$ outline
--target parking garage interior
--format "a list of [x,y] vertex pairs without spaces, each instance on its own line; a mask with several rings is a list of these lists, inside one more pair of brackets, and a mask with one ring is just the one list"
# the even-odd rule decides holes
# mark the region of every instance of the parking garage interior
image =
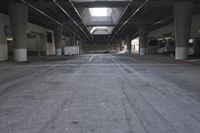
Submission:
[[200,133],[200,11],[200,0],[0,0],[0,133]]

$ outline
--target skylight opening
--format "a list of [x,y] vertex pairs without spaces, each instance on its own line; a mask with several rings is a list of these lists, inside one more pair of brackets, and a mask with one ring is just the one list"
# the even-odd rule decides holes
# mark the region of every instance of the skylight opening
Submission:
[[98,17],[103,17],[110,16],[111,12],[111,9],[109,8],[89,8],[89,9],[91,16]]
[[108,28],[109,27],[100,26],[96,26],[92,28],[90,32],[91,34],[96,30],[107,30]]

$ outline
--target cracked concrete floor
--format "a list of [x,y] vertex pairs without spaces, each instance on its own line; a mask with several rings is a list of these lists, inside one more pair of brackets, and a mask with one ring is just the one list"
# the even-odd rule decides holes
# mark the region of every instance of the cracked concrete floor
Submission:
[[124,55],[114,55],[108,54],[104,55],[99,54],[95,55],[86,55],[78,56],[73,58],[50,60],[44,62],[16,63],[1,63],[0,72],[0,133],[199,133],[200,131],[200,69],[199,65],[194,65],[187,63],[182,63],[170,60],[167,58],[156,56],[148,56],[144,57],[136,56],[129,57]]

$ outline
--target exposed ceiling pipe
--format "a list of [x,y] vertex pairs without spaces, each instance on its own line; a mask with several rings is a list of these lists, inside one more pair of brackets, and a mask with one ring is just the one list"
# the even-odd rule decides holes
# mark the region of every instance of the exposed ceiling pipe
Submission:
[[[152,28],[157,25],[163,23],[168,20],[172,19],[173,17],[174,16],[169,16],[171,17],[168,17],[164,19],[158,21],[151,25],[149,28]],[[132,35],[135,36],[139,35],[139,32],[137,32]],[[115,43],[118,39],[114,42]]]
[[63,7],[56,1],[58,0],[51,0],[65,13],[76,26],[80,29],[90,42],[91,42],[90,38],[88,36],[84,31],[82,28],[83,27],[80,27],[78,23],[67,13],[65,9],[63,9]]
[[[120,35],[119,33],[116,37],[116,38],[118,39],[115,39],[114,43],[118,40],[120,39],[118,38],[117,37],[121,36]],[[139,34],[139,32],[137,32],[134,34],[132,35],[135,36],[137,34]],[[126,29],[122,29],[124,30],[120,32],[122,32]]]
[[[166,18],[158,21],[156,22],[151,26],[149,27],[152,28],[157,25],[161,24],[171,19],[173,19],[173,16],[170,16]],[[193,6],[196,8],[200,6],[200,4],[198,4]],[[139,35],[139,32],[136,32],[133,36]],[[116,40],[115,42],[117,42]]]
[[173,16],[169,16],[171,17],[166,18],[155,23],[151,26],[151,28],[166,21],[173,18]]
[[[169,16],[171,17],[168,17],[164,19],[158,21],[153,24],[151,24],[153,25],[148,28],[152,28],[157,25],[163,23],[168,20],[173,18],[173,16]],[[134,36],[139,35],[139,32],[137,32],[132,35]],[[116,41],[115,40],[115,42],[116,42]]]
[[[119,23],[122,18],[129,7],[132,1],[133,0],[130,0],[128,4],[126,6],[122,13],[117,21],[113,30],[114,31],[116,27]],[[109,35],[108,40],[107,38],[106,44],[108,44],[108,42],[110,39],[111,35]]]
[[57,24],[61,26],[62,27],[76,36],[80,39],[81,37],[70,29],[65,26],[63,26],[65,25],[61,23],[48,15],[44,13],[44,12],[33,6],[29,3],[24,0],[18,0],[21,2],[25,4],[31,8],[38,12],[52,21]]
[[[155,26],[165,22],[171,19],[173,19],[173,16],[170,16],[166,18],[158,21],[156,22],[151,26],[149,27],[152,28]],[[198,4],[193,6],[196,8],[200,6],[200,4]],[[139,34],[139,32],[137,32],[132,36],[135,36]]]
[[124,23],[117,31],[117,33],[116,31],[114,35],[109,42],[109,44],[112,43],[112,42],[115,37],[127,23],[140,11],[146,4],[149,0],[145,0],[136,10]]
[[[69,0],[69,1],[76,12],[80,19],[84,25],[87,30],[87,26],[85,22],[82,18],[76,7],[74,5],[72,1],[73,0]],[[92,36],[91,34],[90,37],[91,37],[94,44],[95,46],[95,42],[93,37]],[[88,30],[89,34],[91,33],[89,32]]]
[[[152,28],[157,25],[165,22],[166,21],[171,20],[169,19],[173,19],[173,16],[170,16],[166,18],[161,20],[154,23],[150,28]],[[196,8],[200,6],[200,4],[196,4],[198,5],[194,5],[194,8]]]

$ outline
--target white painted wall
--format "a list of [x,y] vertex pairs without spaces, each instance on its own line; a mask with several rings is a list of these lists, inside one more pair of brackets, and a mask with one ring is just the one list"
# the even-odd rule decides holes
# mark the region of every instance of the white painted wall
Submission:
[[[53,31],[48,29],[41,26],[30,23],[28,23],[28,28],[27,33],[30,34],[34,34],[42,36],[43,38],[41,39],[42,43],[41,45],[44,45],[44,50],[42,50],[46,52],[46,55],[54,55],[56,53],[55,50],[55,43],[54,38]],[[1,13],[0,14],[0,61],[7,60],[8,58],[8,53],[7,40],[7,36],[5,35],[4,28],[5,26],[9,26],[10,24],[9,20],[9,16],[5,14]],[[38,44],[34,44],[36,43],[36,40],[32,39],[27,41],[27,49],[31,51],[37,50],[38,48]],[[51,32],[52,34],[52,43],[48,43],[47,40],[47,32]]]

